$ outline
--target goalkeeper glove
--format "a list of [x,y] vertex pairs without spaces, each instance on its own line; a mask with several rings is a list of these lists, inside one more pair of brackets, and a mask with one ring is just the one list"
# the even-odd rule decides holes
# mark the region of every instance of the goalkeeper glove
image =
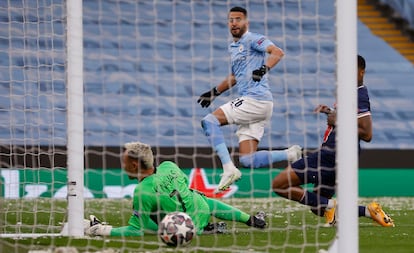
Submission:
[[257,82],[258,81],[262,80],[260,79],[271,69],[268,66],[264,65],[263,65],[258,69],[254,70],[252,73],[252,79]]
[[92,215],[90,215],[90,222],[89,227],[85,227],[85,234],[89,236],[109,236],[112,228],[112,226],[108,225],[106,225],[106,223],[101,222],[96,216]]
[[218,92],[216,87],[215,87],[209,91],[206,92],[201,95],[197,101],[201,106],[201,107],[205,108],[209,107],[209,106],[214,99],[222,93]]

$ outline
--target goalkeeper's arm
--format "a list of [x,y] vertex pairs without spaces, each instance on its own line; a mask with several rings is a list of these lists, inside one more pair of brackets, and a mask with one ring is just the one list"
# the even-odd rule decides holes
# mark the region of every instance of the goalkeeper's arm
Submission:
[[144,235],[144,232],[141,230],[129,225],[130,226],[126,226],[120,227],[112,228],[110,232],[110,236],[126,236],[124,237],[133,236],[140,236]]
[[[128,226],[119,227],[115,228],[112,228],[110,235],[111,236],[140,236],[144,235],[144,231],[134,226],[130,225]],[[145,231],[151,233],[158,231],[158,225],[151,219],[149,219],[145,227]]]
[[146,218],[142,221],[135,216],[131,216],[128,226],[117,227],[113,227],[104,222],[101,222],[95,215],[90,215],[90,219],[84,221],[89,221],[85,227],[84,231],[86,235],[93,236],[140,236],[144,235],[144,230],[140,226],[141,222],[145,223],[145,231],[152,233],[158,230],[158,226],[153,220],[148,217],[144,215],[142,215]]
[[[100,221],[100,220],[93,215],[90,215],[89,224],[84,228],[85,235],[94,236],[140,236],[144,235],[144,233],[142,229],[136,227],[131,225],[119,227],[112,227],[112,226]],[[149,224],[148,229],[151,230],[157,229],[157,225],[155,223],[153,224]]]

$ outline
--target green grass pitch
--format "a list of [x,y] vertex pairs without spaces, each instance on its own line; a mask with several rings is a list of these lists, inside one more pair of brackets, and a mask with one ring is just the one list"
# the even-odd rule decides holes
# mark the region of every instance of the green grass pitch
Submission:
[[[259,210],[264,210],[268,215],[269,228],[262,230],[255,229],[239,223],[228,222],[229,233],[216,235],[203,235],[195,237],[188,247],[176,249],[167,247],[153,234],[148,234],[142,237],[124,238],[77,238],[58,236],[53,237],[45,236],[34,238],[0,238],[0,252],[51,252],[60,247],[71,247],[76,248],[78,252],[117,252],[281,252],[285,253],[308,252],[316,253],[321,249],[327,249],[335,236],[336,228],[323,226],[324,220],[311,213],[308,208],[299,204],[279,198],[263,199],[228,199],[224,201],[250,213],[254,213]],[[383,228],[366,218],[359,218],[359,252],[364,253],[384,252],[403,253],[413,252],[414,228],[414,198],[378,198],[377,200],[395,221],[396,227],[392,228]],[[0,221],[1,233],[60,233],[60,223],[65,220],[66,202],[62,200],[40,199],[12,200],[0,199]],[[126,225],[131,212],[131,200],[126,199],[118,200],[96,199],[85,201],[85,215],[93,214],[114,226]],[[360,199],[360,204],[366,204],[374,199]]]

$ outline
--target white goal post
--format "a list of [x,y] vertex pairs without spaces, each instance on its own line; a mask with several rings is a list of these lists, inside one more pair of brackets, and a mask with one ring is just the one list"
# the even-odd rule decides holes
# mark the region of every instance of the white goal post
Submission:
[[84,236],[83,224],[84,216],[84,199],[83,195],[84,185],[84,121],[83,84],[83,17],[82,0],[71,0],[66,2],[67,10],[67,91],[67,151],[68,158],[67,162],[68,176],[67,190],[68,210],[68,236]]
[[[337,122],[338,131],[337,136],[337,182],[338,210],[338,230],[337,234],[338,238],[337,248],[339,253],[354,252],[359,252],[358,227],[358,215],[357,211],[358,205],[358,150],[354,147],[358,147],[357,122],[357,92],[355,84],[357,83],[357,66],[356,62],[357,48],[357,0],[337,0],[336,12],[337,20],[337,82],[338,117]],[[336,252],[334,248],[329,252]]]

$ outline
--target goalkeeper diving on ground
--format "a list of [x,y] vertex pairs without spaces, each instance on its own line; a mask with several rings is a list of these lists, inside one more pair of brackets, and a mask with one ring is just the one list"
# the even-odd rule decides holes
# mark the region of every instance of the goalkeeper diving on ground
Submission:
[[155,233],[158,229],[158,224],[167,213],[178,211],[187,213],[193,219],[197,234],[210,233],[222,233],[226,231],[226,225],[224,222],[210,223],[210,218],[213,216],[222,220],[237,221],[245,224],[249,226],[262,229],[266,227],[265,214],[262,210],[255,215],[250,215],[232,206],[213,198],[209,198],[201,193],[189,188],[189,179],[175,163],[168,161],[163,162],[157,167],[154,166],[154,157],[150,146],[140,142],[133,142],[124,144],[124,151],[122,155],[122,167],[130,179],[137,179],[139,182],[134,190],[132,208],[132,213],[127,226],[115,227],[100,221],[96,216],[92,215],[85,222],[85,234],[91,236],[140,236],[144,235],[145,231]]

